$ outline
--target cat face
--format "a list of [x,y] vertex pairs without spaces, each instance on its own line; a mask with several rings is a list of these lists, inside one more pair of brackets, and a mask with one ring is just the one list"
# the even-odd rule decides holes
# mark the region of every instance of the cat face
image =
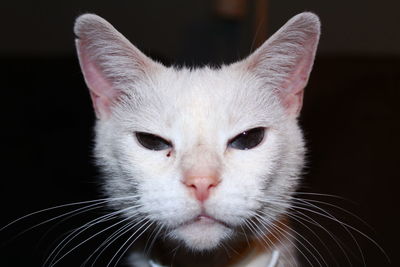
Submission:
[[263,229],[283,215],[290,204],[290,197],[296,188],[303,163],[304,146],[301,132],[297,124],[297,117],[301,107],[303,91],[311,69],[319,34],[319,21],[314,14],[304,13],[293,18],[280,30],[245,60],[221,68],[180,69],[164,67],[144,55],[103,19],[89,14],[79,17],[75,26],[78,52],[83,73],[91,95],[97,117],[95,155],[104,172],[103,189],[110,198],[122,198],[112,206],[117,209],[144,231],[151,226],[163,232],[166,237],[176,240],[193,250],[207,250],[217,247],[224,241],[240,238],[245,228]]

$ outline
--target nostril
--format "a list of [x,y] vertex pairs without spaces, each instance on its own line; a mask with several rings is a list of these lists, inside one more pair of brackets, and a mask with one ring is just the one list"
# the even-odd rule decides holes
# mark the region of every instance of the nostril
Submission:
[[195,184],[190,184],[186,186],[191,187],[194,189],[196,189],[197,188]]
[[200,178],[195,178],[190,180],[190,181],[185,180],[184,184],[188,187],[191,187],[197,189],[209,189],[217,185],[217,181],[213,181],[208,178],[202,177],[198,177]]

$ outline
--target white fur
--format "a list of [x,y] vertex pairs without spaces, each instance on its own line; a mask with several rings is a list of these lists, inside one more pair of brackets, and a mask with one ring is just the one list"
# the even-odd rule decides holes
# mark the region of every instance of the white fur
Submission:
[[[103,188],[108,197],[135,196],[135,200],[118,201],[113,207],[117,209],[139,204],[139,207],[124,214],[145,218],[163,228],[162,236],[167,237],[157,242],[168,242],[175,240],[188,250],[196,252],[219,250],[224,243],[233,243],[240,238],[239,229],[243,229],[245,220],[251,220],[255,212],[265,212],[265,222],[272,223],[283,215],[290,204],[290,199],[298,184],[304,158],[304,146],[302,134],[297,122],[297,116],[301,107],[302,93],[310,73],[319,35],[319,20],[313,13],[303,13],[295,17],[248,58],[234,64],[217,68],[183,69],[167,68],[149,59],[132,45],[108,23],[96,15],[87,14],[78,18],[75,27],[78,51],[83,72],[92,96],[97,115],[95,154],[104,173]],[[220,182],[212,191],[210,197],[202,204],[193,197],[183,182],[184,171],[199,167],[218,169]],[[228,140],[241,132],[256,127],[267,127],[263,143],[250,150],[237,150],[227,147]],[[148,132],[172,141],[173,147],[170,158],[166,156],[167,151],[152,151],[141,146],[135,138],[135,132]],[[193,221],[203,210],[219,222],[207,220]],[[282,204],[267,204],[277,200]]]

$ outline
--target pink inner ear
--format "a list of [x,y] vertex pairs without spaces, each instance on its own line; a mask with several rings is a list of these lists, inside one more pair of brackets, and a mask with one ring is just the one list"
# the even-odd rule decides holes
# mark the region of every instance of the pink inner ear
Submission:
[[296,67],[295,71],[290,75],[289,79],[283,86],[281,93],[281,99],[284,106],[288,113],[288,114],[292,114],[296,116],[300,113],[302,107],[304,91],[304,87],[306,86],[308,81],[309,73],[312,67],[312,61],[308,58],[304,58],[306,59],[301,60]]
[[77,40],[77,44],[79,57],[82,70],[87,85],[90,91],[90,95],[92,100],[93,105],[97,118],[102,119],[106,118],[110,115],[111,109],[111,105],[113,101],[117,96],[116,90],[113,90],[112,86],[110,82],[106,80],[104,76],[98,68],[93,60],[90,59],[85,50],[85,48],[81,41]]
[[292,114],[297,116],[300,113],[302,105],[303,99],[303,90],[302,90],[297,93],[293,94],[292,93],[290,94],[285,96],[282,101],[283,103],[283,105],[288,113],[288,114]]

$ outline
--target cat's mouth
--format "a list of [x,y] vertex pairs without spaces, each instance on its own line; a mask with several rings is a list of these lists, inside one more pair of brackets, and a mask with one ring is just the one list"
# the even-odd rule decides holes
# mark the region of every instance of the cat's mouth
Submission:
[[205,213],[202,213],[189,220],[181,225],[179,226],[186,226],[195,224],[206,225],[212,225],[219,224],[224,226],[228,228],[232,228],[226,222],[219,220]]

